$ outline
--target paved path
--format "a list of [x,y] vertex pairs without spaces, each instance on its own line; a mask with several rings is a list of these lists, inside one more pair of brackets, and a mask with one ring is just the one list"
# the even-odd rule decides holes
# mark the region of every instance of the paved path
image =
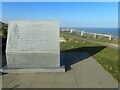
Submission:
[[97,41],[93,40],[86,39],[82,38],[78,37],[80,38],[77,37],[64,34],[61,34],[64,36],[68,37],[72,38],[70,37],[77,39],[77,40],[81,40],[94,43],[98,44],[103,45],[114,48],[114,49],[118,49],[118,45],[117,44],[113,44],[102,42]]
[[[67,67],[71,68],[71,70],[66,71],[68,72],[60,73],[14,73],[4,74],[2,77],[2,84],[3,88],[117,88],[118,86],[118,85],[117,81],[113,78],[111,74],[110,74],[97,62],[91,57],[87,54],[89,53],[70,52],[72,53],[65,53],[64,52],[65,62],[67,65],[66,69]],[[76,62],[73,61],[75,60]]]

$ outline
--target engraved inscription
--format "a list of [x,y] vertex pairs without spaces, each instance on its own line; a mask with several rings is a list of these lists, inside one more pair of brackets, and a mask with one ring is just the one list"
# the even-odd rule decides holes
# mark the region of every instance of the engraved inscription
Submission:
[[17,24],[14,24],[11,35],[10,34],[10,39],[9,43],[10,47],[8,48],[15,49],[17,48],[17,44],[19,37],[19,28]]
[[8,39],[9,37],[8,43],[9,43],[7,47],[8,47],[9,50],[26,51],[57,51],[59,48],[59,44],[58,40],[59,40],[58,36],[58,32],[57,23],[51,22],[11,22],[9,30],[9,34],[7,35],[9,35]]
[[[38,47],[40,48],[42,48],[38,46],[41,45],[39,46],[45,46],[46,44],[46,42],[48,42],[50,38],[49,37],[49,27],[48,29],[45,25],[37,24],[30,24],[28,25],[27,25],[23,28],[25,28],[22,32],[22,38],[21,36],[22,40],[22,44],[25,45],[25,49],[23,46],[22,50],[36,50],[37,49],[38,51]],[[28,27],[29,26],[31,27]]]

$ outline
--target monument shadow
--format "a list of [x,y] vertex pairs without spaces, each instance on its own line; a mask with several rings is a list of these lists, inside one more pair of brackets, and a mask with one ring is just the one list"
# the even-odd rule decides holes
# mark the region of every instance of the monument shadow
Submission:
[[[107,47],[108,46],[84,46],[86,47],[82,47],[68,50],[64,51],[61,51],[60,54],[60,66],[65,66],[65,70],[67,71],[71,70],[71,65],[75,64],[76,63],[86,59],[98,53]],[[2,66],[0,66],[0,68],[1,68],[7,65],[6,57],[5,52],[5,45],[3,45],[2,50]],[[89,54],[86,54],[87,53]]]
[[98,53],[107,47],[108,46],[84,46],[86,47],[82,47],[68,50],[64,51],[61,51],[61,60],[60,58],[61,62],[61,67],[63,64],[63,62],[64,60],[65,68],[66,71],[71,70],[71,65],[75,64],[76,63],[86,59]]

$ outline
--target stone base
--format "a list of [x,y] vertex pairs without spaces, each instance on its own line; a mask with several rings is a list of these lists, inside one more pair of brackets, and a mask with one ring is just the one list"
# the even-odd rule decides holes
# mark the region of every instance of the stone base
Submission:
[[33,69],[22,69],[16,68],[18,69],[11,68],[7,68],[7,66],[4,67],[4,68],[0,70],[1,72],[8,73],[31,73],[44,72],[54,72],[52,73],[61,72],[65,72],[65,67],[64,66],[60,67],[52,68],[47,68]]

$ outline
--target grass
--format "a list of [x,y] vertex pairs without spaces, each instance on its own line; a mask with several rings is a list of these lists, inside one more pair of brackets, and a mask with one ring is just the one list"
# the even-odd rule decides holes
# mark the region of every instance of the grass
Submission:
[[93,56],[97,62],[98,61],[108,72],[110,72],[114,78],[118,80],[118,77],[120,72],[118,72],[118,50],[116,50],[112,48],[107,47],[107,48],[104,49],[100,52]]
[[[68,39],[70,38],[65,37],[66,40],[69,40],[65,43],[61,43],[61,51],[64,51],[76,48],[81,48],[81,51],[79,52],[87,52],[92,55],[93,55],[93,58],[103,66],[108,72],[112,74],[113,78],[114,77],[117,81],[120,74],[120,72],[118,70],[118,50],[117,50],[113,48],[107,47],[98,52],[99,53],[91,54],[93,53],[98,49],[96,48],[91,48],[93,49],[88,48],[83,50],[82,47],[95,46],[101,46],[101,45],[94,43],[87,42],[83,41],[77,41],[76,39],[72,38]],[[65,34],[69,35],[69,36],[74,34],[70,34],[64,33]],[[78,37],[77,34],[76,37]]]
[[108,40],[108,38],[103,37],[99,38],[101,37],[95,38],[92,36],[84,36],[86,37],[82,37],[84,38],[97,41],[109,43],[116,44],[118,44],[118,40],[116,39]]
[[118,44],[118,40],[119,39],[115,38],[111,40],[109,40],[109,39],[104,37],[100,37],[94,38],[93,36],[89,36],[87,35],[81,36],[80,34],[76,34],[67,32],[61,32],[61,34],[73,35],[71,36],[73,36],[82,38],[87,39],[98,41],[108,43],[114,44]]

